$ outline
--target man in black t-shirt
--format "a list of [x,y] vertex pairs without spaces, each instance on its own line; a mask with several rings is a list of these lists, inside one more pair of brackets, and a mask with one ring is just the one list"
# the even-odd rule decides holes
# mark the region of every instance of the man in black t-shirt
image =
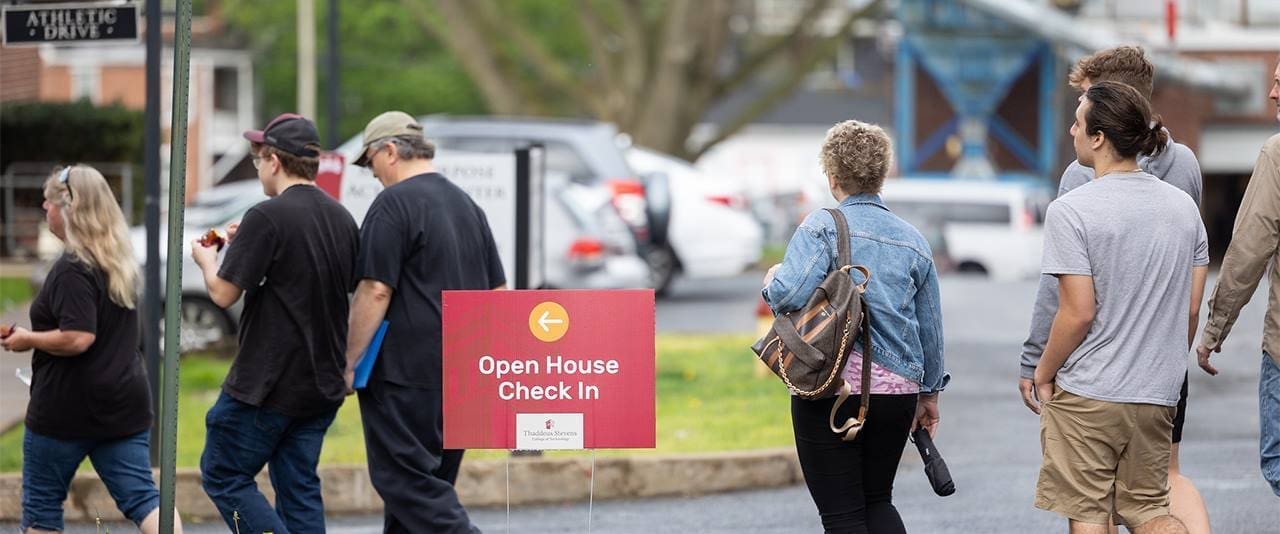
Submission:
[[[350,291],[354,282],[354,262],[358,247],[358,230],[349,212],[313,183],[318,169],[319,139],[314,123],[302,117],[287,113],[271,121],[264,129],[243,134],[252,143],[253,163],[268,199],[247,211],[238,227],[228,228],[228,250],[219,269],[215,247],[192,243],[193,254],[214,302],[225,309],[245,294],[245,304],[240,323],[239,351],[223,385],[222,393],[206,417],[206,445],[201,459],[202,485],[233,532],[325,532],[324,517],[317,466],[324,435],[347,393],[343,379]],[[276,496],[275,509],[258,490],[254,478],[267,464]]]
[[363,152],[354,164],[369,167],[385,188],[372,203],[363,222],[355,276],[359,281],[351,309],[351,330],[347,346],[347,383],[350,388],[355,366],[383,319],[389,323],[367,385],[359,394],[371,480],[384,502],[385,532],[476,533],[453,488],[463,451],[442,449],[442,291],[497,289],[505,287],[505,276],[485,214],[466,193],[433,169],[434,146],[425,139],[420,123],[404,112],[387,112],[373,119],[365,129]]

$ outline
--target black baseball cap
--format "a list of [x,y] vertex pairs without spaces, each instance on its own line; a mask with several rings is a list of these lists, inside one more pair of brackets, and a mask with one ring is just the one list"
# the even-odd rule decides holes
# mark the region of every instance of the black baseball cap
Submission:
[[263,130],[252,130],[246,131],[242,134],[248,141],[267,145],[301,157],[318,157],[320,152],[306,145],[320,145],[318,130],[313,122],[299,115],[291,113],[286,113],[278,116],[269,122]]

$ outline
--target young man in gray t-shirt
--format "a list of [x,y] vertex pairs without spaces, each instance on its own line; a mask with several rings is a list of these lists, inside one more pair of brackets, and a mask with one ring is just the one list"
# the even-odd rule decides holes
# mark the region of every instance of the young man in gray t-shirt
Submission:
[[1042,272],[1059,279],[1059,305],[1046,347],[1033,375],[1040,413],[1043,462],[1037,486],[1035,506],[1067,516],[1073,533],[1105,533],[1113,517],[1135,532],[1188,532],[1182,522],[1169,515],[1168,471],[1171,452],[1170,434],[1207,270],[1207,239],[1195,203],[1183,192],[1138,168],[1138,154],[1159,154],[1169,141],[1144,96],[1131,86],[1115,82],[1099,82],[1084,93],[1071,130],[1079,163],[1094,170],[1097,178],[1051,203],[1046,220]]
[[[1094,83],[1104,81],[1119,81],[1132,86],[1150,101],[1155,68],[1140,47],[1118,46],[1079,59],[1069,73],[1070,85],[1083,93]],[[1023,401],[1034,413],[1039,414],[1039,407],[1034,397],[1033,375],[1049,337],[1051,325],[1058,308],[1058,282],[1055,276],[1041,275],[1032,313],[1030,330],[1021,350],[1019,388]],[[1184,377],[1172,433],[1172,455],[1169,467],[1172,512],[1195,534],[1208,534],[1211,530],[1207,512],[1202,498],[1190,479],[1181,473],[1178,460],[1187,408],[1188,386]],[[1166,128],[1169,138],[1164,150],[1153,155],[1138,155],[1137,164],[1142,170],[1181,190],[1199,205],[1203,188],[1203,179],[1196,156],[1188,147],[1176,142]],[[1078,187],[1092,182],[1095,177],[1093,169],[1073,161],[1062,174],[1057,196],[1061,197]]]
[[1184,192],[1143,171],[1119,171],[1075,189],[1052,204],[1046,221],[1042,272],[1047,275],[1079,275],[1091,278],[1096,300],[1094,322],[1085,337],[1057,372],[1056,385],[1074,394],[1108,402],[1176,406],[1187,363],[1190,300],[1192,293],[1192,266],[1205,266],[1209,263],[1206,234],[1196,206]]

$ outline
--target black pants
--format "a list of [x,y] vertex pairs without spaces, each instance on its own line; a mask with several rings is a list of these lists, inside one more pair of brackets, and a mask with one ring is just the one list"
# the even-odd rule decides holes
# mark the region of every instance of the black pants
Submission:
[[1181,388],[1180,395],[1175,414],[1172,435],[1172,443],[1176,444],[1182,441],[1184,427],[1187,407],[1187,403],[1189,391],[1189,371],[1188,374],[1184,374],[1184,380]]
[[[892,503],[892,487],[916,407],[916,395],[872,395],[870,407],[865,425],[855,440],[847,443],[829,429],[828,417],[835,398],[813,401],[792,398],[792,417],[798,455],[807,486],[820,514],[825,531],[831,533],[897,534],[906,532],[900,516]],[[850,397],[838,412],[837,423],[856,415],[861,402],[860,397]]]
[[442,395],[440,391],[414,388],[383,382],[372,381],[359,394],[371,482],[384,502],[384,533],[469,533],[480,531],[470,523],[469,517],[459,501],[454,486],[464,451],[443,449],[442,422]]

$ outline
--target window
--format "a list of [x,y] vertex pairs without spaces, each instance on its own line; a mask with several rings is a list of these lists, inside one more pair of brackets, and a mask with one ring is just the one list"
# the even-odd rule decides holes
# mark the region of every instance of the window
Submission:
[[238,70],[233,67],[215,67],[213,75],[213,103],[215,111],[237,112],[239,99],[239,87]]
[[71,68],[71,100],[88,99],[93,102],[97,102],[100,82],[100,72],[97,66],[91,65],[76,65]]
[[546,171],[563,173],[570,177],[572,181],[580,183],[590,183],[595,181],[596,177],[587,164],[573,147],[563,142],[545,142],[546,152]]

